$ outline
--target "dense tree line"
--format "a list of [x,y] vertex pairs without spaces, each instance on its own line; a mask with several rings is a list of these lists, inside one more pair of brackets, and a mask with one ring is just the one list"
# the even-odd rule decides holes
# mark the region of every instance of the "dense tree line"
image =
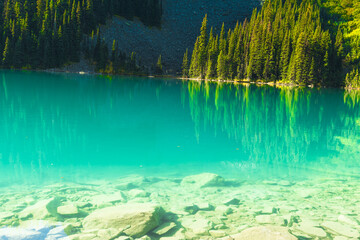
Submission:
[[254,10],[250,20],[236,25],[235,29],[229,29],[226,34],[224,25],[219,35],[215,34],[212,28],[208,31],[206,15],[205,17],[190,60],[184,58],[183,73],[185,77],[191,77],[211,79],[246,79],[252,81],[279,81],[288,83],[321,85],[328,84],[338,84],[341,79],[344,51],[344,41],[342,29],[338,27],[334,32],[324,27],[321,20],[321,6],[314,0],[266,0],[260,11]]
[[346,75],[345,84],[348,87],[360,87],[360,83],[356,73],[360,67],[360,0],[323,0],[322,3],[324,15],[323,20],[328,25],[330,26],[330,30],[334,31],[335,27],[342,27],[344,34],[344,54],[345,58],[344,62],[344,68],[348,74]]
[[161,18],[161,0],[77,0],[0,0],[0,40],[1,65],[6,68],[13,67],[18,68],[22,67],[31,68],[47,68],[60,66],[65,63],[79,60],[84,34],[91,34],[99,24],[105,23],[106,19],[114,15],[120,15],[128,18],[139,17],[145,24],[154,25],[159,25]]

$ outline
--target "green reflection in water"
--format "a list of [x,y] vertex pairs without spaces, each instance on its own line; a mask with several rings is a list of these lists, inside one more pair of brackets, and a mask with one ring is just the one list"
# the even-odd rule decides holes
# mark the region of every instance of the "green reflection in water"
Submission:
[[[346,92],[336,89],[314,89],[244,85],[238,85],[222,83],[192,81],[182,83],[188,85],[189,103],[192,118],[194,122],[198,139],[201,132],[213,127],[217,133],[222,132],[239,143],[239,149],[247,157],[246,162],[264,166],[261,170],[270,165],[276,169],[277,167],[291,171],[295,169],[311,169],[322,172],[352,175],[359,176],[359,141],[360,125],[359,104],[360,96],[359,92]],[[243,163],[238,163],[241,167]]]

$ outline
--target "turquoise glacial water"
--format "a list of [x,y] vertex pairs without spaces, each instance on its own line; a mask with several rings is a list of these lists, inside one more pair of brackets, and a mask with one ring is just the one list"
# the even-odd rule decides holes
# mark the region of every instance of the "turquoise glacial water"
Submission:
[[360,117],[359,106],[360,94],[339,89],[322,89],[278,88],[267,86],[250,86],[219,83],[131,77],[106,77],[71,74],[53,74],[32,72],[0,71],[0,185],[46,183],[67,181],[84,183],[92,179],[106,179],[134,173],[161,176],[183,176],[204,172],[218,173],[225,177],[233,177],[243,179],[306,179],[316,176],[360,176]]

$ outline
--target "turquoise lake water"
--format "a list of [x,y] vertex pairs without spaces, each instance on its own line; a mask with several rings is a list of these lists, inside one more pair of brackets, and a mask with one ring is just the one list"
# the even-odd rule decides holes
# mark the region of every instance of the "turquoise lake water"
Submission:
[[166,79],[127,77],[105,77],[71,74],[53,74],[32,72],[0,71],[0,185],[5,186],[12,183],[28,184],[67,181],[84,183],[89,180],[116,177],[134,173],[161,176],[183,176],[204,172],[218,173],[225,177],[245,179],[306,179],[316,176],[347,176],[358,177],[360,170],[360,94],[339,89],[304,89],[276,88],[268,86],[251,86]]

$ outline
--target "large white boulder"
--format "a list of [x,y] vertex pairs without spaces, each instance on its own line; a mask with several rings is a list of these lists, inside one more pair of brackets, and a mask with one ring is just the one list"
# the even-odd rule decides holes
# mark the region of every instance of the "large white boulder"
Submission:
[[[124,232],[126,235],[134,237],[140,237],[144,235],[148,232],[159,226],[162,214],[164,213],[163,209],[159,206],[151,204],[125,204],[123,205],[115,206],[97,210],[92,213],[84,219],[83,223],[83,227],[88,230],[93,229],[106,229],[111,228],[122,229],[127,228]],[[126,227],[131,226],[128,228]]]

